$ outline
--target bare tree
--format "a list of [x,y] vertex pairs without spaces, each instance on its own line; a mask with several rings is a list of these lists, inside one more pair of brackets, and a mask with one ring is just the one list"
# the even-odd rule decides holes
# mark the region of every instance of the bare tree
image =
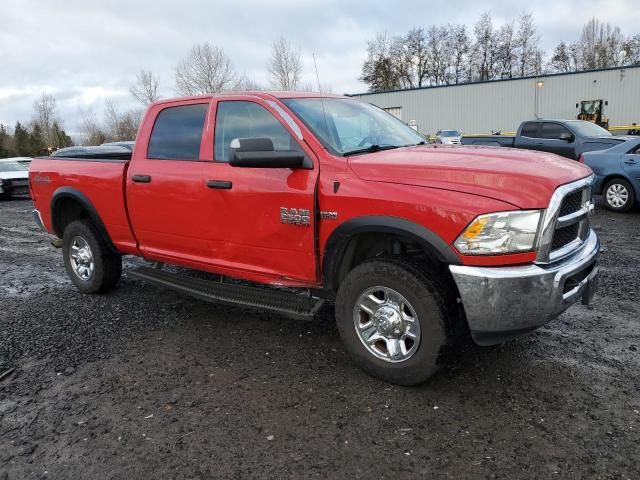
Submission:
[[52,129],[53,123],[57,120],[55,115],[56,103],[55,98],[51,95],[44,92],[34,101],[33,108],[33,119],[31,123],[39,125],[44,140],[47,145],[50,145],[52,141]]
[[129,91],[133,97],[145,107],[160,98],[159,91],[159,78],[150,71],[140,70],[136,77],[136,82],[131,86]]
[[470,41],[465,25],[455,25],[449,27],[449,40],[451,47],[451,54],[452,58],[451,73],[452,82],[456,84],[461,83],[467,80],[465,73],[466,69],[465,66],[468,60],[469,54],[471,48]]
[[437,26],[432,26],[428,29],[426,40],[429,66],[428,68],[429,76],[433,85],[440,85],[448,82],[447,76],[447,72],[449,68],[451,58],[449,45],[448,32],[447,27]]
[[230,60],[222,49],[208,43],[194,45],[186,58],[180,62],[176,69],[176,89],[180,95],[196,95],[214,93],[232,89],[237,85],[237,79]]
[[112,99],[105,100],[105,121],[107,130],[106,132],[108,140],[113,141],[121,141],[132,140],[136,138],[137,132],[141,118],[141,112],[132,110],[130,111],[121,112],[115,103]]
[[500,27],[496,35],[496,67],[499,78],[513,78],[514,72],[518,56],[516,49],[516,43],[515,28],[513,22],[508,22]]
[[429,80],[429,54],[427,42],[427,36],[422,28],[413,28],[407,32],[404,36],[395,37],[391,43],[391,49],[390,53],[393,58],[401,86],[407,88],[421,87],[427,85]]
[[107,136],[103,129],[100,127],[96,119],[95,112],[91,109],[82,109],[81,107],[79,114],[80,118],[80,122],[78,126],[79,131],[82,138],[81,143],[84,145],[99,145],[107,140]]
[[528,75],[535,73],[536,69],[536,61],[540,55],[538,54],[539,48],[540,36],[538,35],[532,13],[523,13],[518,20],[518,28],[515,41],[518,57],[518,75],[522,77]]
[[379,91],[392,90],[398,88],[401,82],[397,66],[397,59],[394,53],[394,47],[393,42],[389,37],[386,32],[377,33],[375,38],[368,42],[367,57],[363,65],[360,80],[367,84],[370,91]]
[[625,41],[622,46],[622,50],[624,55],[624,64],[629,65],[640,65],[640,34],[636,34],[636,35],[628,37]]
[[549,62],[549,67],[551,71],[558,73],[564,73],[573,71],[572,61],[572,57],[570,47],[562,40],[555,48],[552,54],[551,58]]
[[260,91],[265,90],[265,87],[254,79],[244,76],[242,76],[237,80],[235,86],[234,84],[233,90],[240,91]]
[[584,25],[580,39],[578,43],[580,51],[580,68],[585,69],[606,68],[620,65],[624,63],[624,37],[618,27],[613,27],[608,23],[601,23],[597,18],[593,18]]
[[295,90],[298,88],[302,72],[301,51],[292,47],[289,41],[283,37],[279,37],[273,44],[268,66],[268,70],[270,74],[272,86],[277,89],[282,90]]
[[492,19],[489,13],[484,12],[474,26],[475,39],[474,48],[474,55],[476,75],[477,80],[484,81],[489,80],[494,78],[495,60],[495,38]]

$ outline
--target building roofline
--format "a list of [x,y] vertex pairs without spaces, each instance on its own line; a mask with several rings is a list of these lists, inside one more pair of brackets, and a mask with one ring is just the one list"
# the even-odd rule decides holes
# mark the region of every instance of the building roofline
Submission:
[[555,73],[549,73],[537,75],[531,75],[522,77],[497,79],[454,84],[449,84],[421,87],[417,87],[401,89],[359,93],[345,94],[346,96],[355,97],[412,91],[419,90],[427,90],[450,87],[457,87],[482,84],[503,82],[527,80],[554,77],[593,73],[620,70],[624,70],[640,68],[640,64],[636,65],[612,67],[571,72]]

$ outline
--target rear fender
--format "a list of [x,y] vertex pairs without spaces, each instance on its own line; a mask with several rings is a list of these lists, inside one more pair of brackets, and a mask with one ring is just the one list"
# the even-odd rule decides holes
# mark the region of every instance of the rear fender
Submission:
[[[60,187],[53,193],[51,201],[51,223],[54,234],[62,239],[64,232],[64,215],[62,202],[67,199],[73,200],[82,207],[82,211],[86,212],[86,216],[93,224],[97,228],[98,232],[108,248],[117,254],[117,250],[113,244],[105,226],[93,204],[84,193],[77,189],[72,187]],[[83,214],[77,218],[86,218]]]

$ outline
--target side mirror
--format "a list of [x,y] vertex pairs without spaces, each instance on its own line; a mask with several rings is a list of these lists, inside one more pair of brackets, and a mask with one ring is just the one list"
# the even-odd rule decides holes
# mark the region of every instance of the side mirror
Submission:
[[560,134],[558,138],[561,140],[568,142],[572,142],[573,140],[573,136],[571,133],[567,132],[564,132]]
[[232,167],[255,168],[301,168],[303,165],[304,157],[301,153],[294,151],[235,151],[229,163]]

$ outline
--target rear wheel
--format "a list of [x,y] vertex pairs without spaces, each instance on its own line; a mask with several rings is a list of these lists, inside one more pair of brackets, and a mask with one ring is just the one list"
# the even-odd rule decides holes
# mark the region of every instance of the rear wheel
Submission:
[[336,316],[339,332],[346,348],[356,363],[368,373],[392,383],[404,385],[415,385],[428,379],[438,370],[440,357],[450,337],[449,332],[453,318],[449,311],[450,296],[445,284],[408,262],[398,259],[368,261],[354,268],[341,283],[336,300]]
[[91,222],[84,220],[72,221],[66,228],[63,237],[63,259],[69,277],[76,287],[83,293],[103,293],[113,288],[121,276],[122,264],[121,256],[110,251]]
[[609,210],[621,212],[625,212],[631,209],[635,202],[635,196],[633,188],[625,179],[618,178],[610,180],[605,186],[604,191],[604,199],[605,205]]

